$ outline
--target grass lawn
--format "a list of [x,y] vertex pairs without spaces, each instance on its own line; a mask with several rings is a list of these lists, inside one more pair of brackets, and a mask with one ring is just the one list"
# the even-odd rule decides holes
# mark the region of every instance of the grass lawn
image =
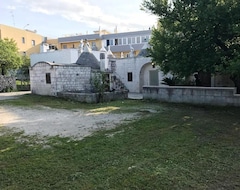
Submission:
[[114,106],[119,108],[116,112],[132,113],[141,110],[154,109],[157,113],[142,112],[142,118],[108,131],[100,131],[80,141],[59,137],[40,139],[36,136],[26,136],[22,133],[14,133],[0,125],[0,190],[15,190],[72,189],[83,190],[100,189],[105,190],[112,189],[126,190],[185,189],[240,189],[240,109],[225,107],[205,107],[176,104],[170,104],[148,101],[137,101],[129,100],[98,104],[83,104],[55,98],[26,95],[19,99],[0,102],[0,105],[29,106],[42,105],[62,109],[93,109]]
[[26,81],[16,80],[16,86],[18,91],[29,91],[30,89],[30,82],[28,79],[27,81],[25,80]]

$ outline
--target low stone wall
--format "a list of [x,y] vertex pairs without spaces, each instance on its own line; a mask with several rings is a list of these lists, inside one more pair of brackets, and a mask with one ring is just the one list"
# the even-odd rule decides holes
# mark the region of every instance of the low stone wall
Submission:
[[144,86],[143,89],[143,98],[146,99],[154,99],[167,102],[185,103],[198,104],[216,105],[221,106],[240,106],[240,94],[236,94],[236,88],[232,87],[194,87],[176,86],[162,87]]
[[11,77],[0,75],[0,92],[5,91],[9,89],[12,90],[16,90],[16,82],[15,77]]
[[[59,92],[58,91],[57,96],[60,97],[77,101],[87,103],[97,103],[99,102],[99,98],[98,93],[89,93],[71,92]],[[114,100],[118,100],[127,99],[128,95],[128,91],[117,91],[113,92],[105,92],[103,98],[103,102],[113,101]]]

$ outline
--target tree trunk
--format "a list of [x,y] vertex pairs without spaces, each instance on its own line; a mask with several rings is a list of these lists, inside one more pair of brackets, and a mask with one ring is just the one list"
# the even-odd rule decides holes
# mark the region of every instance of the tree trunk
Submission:
[[240,94],[240,77],[238,76],[230,76],[230,78],[233,82],[235,86],[237,89],[237,94]]
[[2,65],[1,70],[1,75],[5,75],[5,67],[6,66]]

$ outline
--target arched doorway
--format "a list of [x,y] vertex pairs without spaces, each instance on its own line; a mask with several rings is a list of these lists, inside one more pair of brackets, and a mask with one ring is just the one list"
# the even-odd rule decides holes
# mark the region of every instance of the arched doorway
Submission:
[[149,71],[152,70],[156,70],[152,68],[151,62],[147,62],[149,63],[145,63],[142,67],[140,71],[139,80],[140,81],[139,85],[140,93],[142,93],[142,87],[145,85],[150,85],[149,76]]
[[140,71],[139,80],[140,81],[139,85],[140,93],[142,93],[142,87],[146,85],[147,86],[160,86],[162,85],[161,82],[164,77],[164,76],[163,72],[158,68],[160,67],[153,67],[151,62],[146,62],[142,67]]

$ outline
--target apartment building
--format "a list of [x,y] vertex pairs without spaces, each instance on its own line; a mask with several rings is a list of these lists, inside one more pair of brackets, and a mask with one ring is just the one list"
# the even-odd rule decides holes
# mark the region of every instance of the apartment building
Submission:
[[111,48],[111,50],[113,54],[116,58],[121,58],[128,57],[130,51],[131,53],[131,50],[135,56],[139,53],[145,42],[148,42],[151,36],[151,30],[146,30],[131,32],[115,33],[111,34],[105,30],[99,32],[97,31],[93,34],[80,35],[65,37],[58,38],[58,41],[60,49],[78,48],[80,44],[81,40],[83,40],[87,39],[93,51],[98,51],[103,47],[107,48],[109,45]]
[[45,38],[42,36],[36,33],[36,31],[21,29],[9,26],[0,24],[0,39],[1,39],[7,38],[15,40],[16,43],[20,53],[23,55],[28,55],[28,56],[33,53],[39,53],[40,51],[40,46],[44,40]]

